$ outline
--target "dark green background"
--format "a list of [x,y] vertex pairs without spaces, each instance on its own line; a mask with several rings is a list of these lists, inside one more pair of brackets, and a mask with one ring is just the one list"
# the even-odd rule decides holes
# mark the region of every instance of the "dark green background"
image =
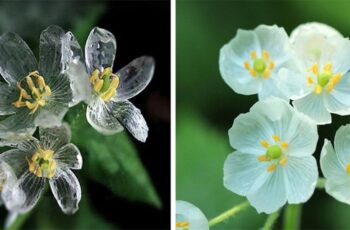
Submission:
[[[176,65],[177,119],[176,168],[177,172],[176,185],[176,198],[191,202],[200,208],[209,219],[239,203],[245,199],[226,190],[223,185],[223,164],[227,155],[233,151],[229,144],[227,132],[236,116],[241,113],[246,113],[257,100],[257,95],[245,96],[236,94],[222,79],[219,72],[218,61],[220,48],[234,36],[238,28],[247,29],[253,29],[260,24],[276,24],[285,28],[288,34],[299,24],[313,21],[322,22],[334,27],[346,37],[350,36],[350,2],[344,1],[202,1],[189,1],[177,0],[176,5]],[[350,207],[337,201],[321,190],[316,190],[311,199],[303,205],[302,222],[302,228],[325,229],[343,229],[350,228]],[[237,229],[258,228],[262,227],[267,216],[263,214],[258,215],[252,207],[224,223],[217,225],[212,229]],[[335,132],[339,126],[350,121],[349,117],[333,116],[333,124],[319,127],[320,138],[315,156],[319,161],[319,155],[324,138],[333,140]],[[282,227],[282,217],[275,227]]]

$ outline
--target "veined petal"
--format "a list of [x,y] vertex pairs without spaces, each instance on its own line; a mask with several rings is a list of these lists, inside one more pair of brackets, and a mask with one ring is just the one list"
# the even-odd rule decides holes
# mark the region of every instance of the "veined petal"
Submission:
[[262,85],[260,92],[259,91],[258,96],[259,100],[265,100],[271,97],[277,97],[287,101],[289,101],[289,99],[284,92],[279,89],[278,84],[278,80],[271,78],[272,79],[265,80]]
[[93,99],[89,105],[88,105],[86,113],[87,120],[94,129],[103,134],[108,135],[114,134],[123,131],[123,127],[119,122],[117,118],[113,116],[113,114],[108,105],[102,100],[96,97],[94,101]]
[[189,226],[188,227],[189,230],[209,230],[209,226],[207,218],[205,216],[201,210],[189,202],[178,200],[176,202],[176,222],[183,221],[188,222]]
[[51,25],[43,31],[40,36],[39,57],[39,70],[40,74],[41,74],[47,78],[58,75],[63,69],[62,60],[62,43],[65,33],[63,29],[55,25]]
[[135,96],[145,89],[151,80],[154,72],[155,62],[153,58],[148,56],[143,56],[135,59],[123,68],[117,72],[117,76],[119,77],[120,81],[119,86],[117,89],[115,97],[111,100],[119,101],[126,100],[131,98]]
[[16,91],[12,86],[11,88],[8,84],[1,82],[0,83],[0,115],[9,115],[15,113],[16,109],[12,104],[14,102],[18,99],[18,91]]
[[65,122],[63,125],[55,127],[49,128],[43,128],[41,127],[39,128],[40,142],[44,150],[45,149],[49,149],[54,151],[55,152],[59,150],[64,146],[70,142],[71,138],[71,132],[70,127]]
[[346,177],[342,177],[335,179],[327,179],[325,187],[326,192],[337,200],[339,201],[350,205],[350,189],[349,191],[350,185],[350,177],[348,176]]
[[71,62],[75,61],[78,62],[78,61],[83,62],[83,52],[78,42],[73,33],[69,31],[62,37],[62,41],[61,52],[62,56],[61,63],[62,61],[63,70],[67,70],[71,63]]
[[337,43],[336,48],[335,46],[334,52],[324,52],[324,55],[321,55],[320,65],[324,65],[330,61],[332,61],[333,66],[333,70],[335,73],[339,73],[343,74],[347,73],[350,69],[350,65],[347,61],[350,57],[350,42],[348,38],[343,38],[339,39],[334,39]]
[[37,63],[34,55],[26,43],[22,39],[20,36],[14,33],[4,33],[0,38],[0,75],[4,78],[6,82],[13,86],[16,86],[17,82],[26,76],[33,71],[37,70]]
[[27,158],[29,159],[32,153],[32,152],[20,150],[18,149],[12,149],[0,154],[0,162],[4,162],[8,165],[10,166],[14,173],[17,178],[21,177],[28,169],[28,164],[26,160]]
[[346,177],[348,176],[346,172],[346,165],[342,164],[338,157],[338,154],[336,154],[330,141],[326,139],[325,138],[324,144],[322,148],[320,162],[321,168],[324,175],[327,179],[336,180],[339,178]]
[[345,115],[349,115],[350,113],[350,74],[345,74],[329,93],[325,94],[325,105],[328,111],[337,114],[344,116]]
[[245,196],[248,194],[255,182],[268,174],[267,168],[269,163],[259,162],[257,155],[248,154],[237,151],[227,156],[224,165],[224,186],[229,190],[240,195]]
[[87,39],[85,49],[85,57],[87,66],[90,74],[93,70],[97,69],[101,70],[101,68],[111,67],[112,69],[116,53],[117,46],[116,41],[114,35],[110,32],[106,30],[101,28],[95,27],[91,31]]
[[68,143],[60,148],[57,152],[55,152],[54,158],[57,162],[57,164],[62,166],[63,167],[67,167],[73,169],[81,169],[83,164],[83,162],[81,154],[79,150],[74,144],[70,143]]
[[335,151],[339,160],[345,170],[346,166],[346,165],[350,163],[350,151],[349,153],[350,145],[350,125],[344,125],[346,126],[341,126],[337,131],[335,135],[334,143],[335,147]]
[[331,116],[330,112],[328,112],[324,104],[324,97],[323,93],[319,94],[311,93],[310,94],[300,99],[293,101],[293,104],[296,109],[301,112],[308,116],[311,120],[315,121],[318,124],[326,124],[331,123]]
[[70,169],[65,167],[61,168],[58,168],[54,177],[51,179],[49,181],[52,192],[55,197],[57,202],[65,214],[74,214],[78,210],[78,206],[81,199],[81,190],[79,182],[75,175],[71,171]]
[[317,164],[315,158],[312,156],[301,157],[297,157],[289,156],[287,163],[283,166],[283,170],[285,177],[285,184],[287,192],[287,197],[288,203],[293,204],[301,203],[305,202],[310,198],[314,191],[317,182],[318,174]]

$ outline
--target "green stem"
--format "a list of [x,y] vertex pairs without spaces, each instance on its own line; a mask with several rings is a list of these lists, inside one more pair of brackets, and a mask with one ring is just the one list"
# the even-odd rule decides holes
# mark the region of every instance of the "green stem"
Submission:
[[272,229],[280,214],[280,210],[277,211],[269,215],[262,229],[265,230],[272,230]]
[[324,189],[325,188],[325,184],[326,180],[325,178],[318,178],[316,188],[320,189]]
[[283,229],[286,230],[295,230],[300,229],[301,209],[302,208],[301,204],[290,204],[285,207],[284,214],[284,222]]
[[209,226],[211,227],[217,224],[222,222],[238,213],[239,212],[243,210],[249,206],[249,202],[247,201],[246,201],[242,203],[236,206],[235,206],[221,214],[214,218],[209,221]]

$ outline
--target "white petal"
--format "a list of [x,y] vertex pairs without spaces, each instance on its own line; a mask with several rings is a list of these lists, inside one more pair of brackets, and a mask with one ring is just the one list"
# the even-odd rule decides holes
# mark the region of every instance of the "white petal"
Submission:
[[56,175],[51,179],[49,180],[51,189],[58,203],[62,210],[66,214],[73,214],[79,209],[78,206],[81,199],[81,190],[79,182],[75,175],[67,168],[58,168],[56,171]]
[[257,212],[259,213],[263,212],[268,214],[272,213],[276,211],[280,208],[286,203],[287,199],[283,170],[281,167],[277,167],[276,170],[271,173],[265,180],[266,181],[261,181],[262,185],[256,190],[250,194],[247,195],[247,198],[252,206],[256,208]]
[[338,82],[330,93],[325,94],[325,105],[328,111],[337,114],[344,116],[345,115],[349,115],[350,113],[350,74],[345,74],[347,75],[342,76],[341,80]]
[[91,101],[87,108],[86,114],[87,120],[91,126],[99,132],[106,135],[109,135],[117,133],[123,131],[123,127],[119,122],[117,118],[113,116],[113,114],[109,107],[104,101],[99,98],[95,98],[97,99]]
[[324,175],[327,179],[330,179],[337,180],[337,178],[347,177],[346,169],[345,166],[347,165],[342,164],[334,150],[330,141],[326,139],[325,138],[324,144],[322,148],[320,162],[321,168]]
[[271,97],[277,97],[287,101],[289,101],[289,100],[285,93],[279,89],[278,85],[278,81],[280,80],[270,78],[264,81],[263,82],[260,92],[259,91],[258,96],[259,100],[265,100]]
[[350,68],[350,64],[346,60],[350,59],[350,42],[348,38],[344,38],[340,39],[334,39],[337,43],[336,47],[333,52],[324,52],[322,56],[321,57],[320,63],[322,66],[330,62],[331,62],[333,66],[333,70],[335,73],[339,73],[344,74],[348,72]]
[[345,125],[347,126],[341,126],[336,132],[334,141],[335,149],[337,155],[340,162],[343,165],[344,169],[348,163],[349,165],[350,161],[350,151],[349,153],[350,145],[350,125]]
[[56,159],[58,164],[64,166],[62,167],[67,167],[73,169],[81,169],[82,167],[83,162],[81,154],[78,148],[73,144],[69,143],[60,148],[55,154],[54,157],[54,159]]
[[43,30],[40,36],[39,57],[39,73],[49,79],[51,76],[55,76],[59,74],[63,68],[61,60],[62,60],[62,43],[65,33],[63,29],[55,25],[52,25],[47,28]]
[[18,213],[16,212],[9,212],[9,213],[6,218],[5,221],[5,227],[6,229],[10,227],[13,223],[14,224],[18,216]]
[[17,82],[26,76],[33,71],[37,70],[37,63],[35,57],[30,49],[26,43],[22,39],[20,36],[14,33],[6,33],[1,36],[0,41],[0,74],[10,85],[16,86]]
[[308,116],[311,120],[315,121],[318,124],[326,124],[331,123],[331,116],[330,112],[328,112],[324,104],[324,97],[323,93],[319,94],[311,93],[310,94],[300,99],[293,101],[293,104],[296,109],[301,112]]
[[101,68],[111,67],[112,68],[116,53],[117,46],[116,41],[114,35],[110,32],[106,30],[101,28],[96,27],[92,29],[87,39],[85,49],[85,53],[86,63],[90,73],[94,70],[97,69],[101,70]]
[[119,86],[117,89],[116,94],[113,100],[118,101],[126,100],[131,98],[135,96],[145,89],[151,80],[153,76],[155,64],[153,57],[143,56],[135,59],[123,68],[117,72],[117,74],[120,80]]
[[253,186],[257,180],[261,180],[261,178],[266,176],[270,172],[266,171],[269,163],[259,162],[256,155],[242,153],[237,151],[227,156],[224,165],[224,186],[229,190],[239,195],[246,196],[251,190]]
[[176,202],[176,221],[185,221],[189,222],[189,230],[209,230],[209,226],[207,218],[205,216],[201,210],[189,202],[178,200]]
[[49,149],[55,151],[57,151],[62,147],[69,143],[71,139],[71,131],[69,125],[65,122],[63,125],[51,128],[39,128],[40,142],[41,144],[44,149]]
[[287,190],[287,195],[288,203],[294,204],[306,202],[310,198],[313,193],[315,189],[318,177],[318,172],[316,160],[313,156],[301,157],[295,157],[289,156],[286,164],[282,167],[285,174],[285,183]]

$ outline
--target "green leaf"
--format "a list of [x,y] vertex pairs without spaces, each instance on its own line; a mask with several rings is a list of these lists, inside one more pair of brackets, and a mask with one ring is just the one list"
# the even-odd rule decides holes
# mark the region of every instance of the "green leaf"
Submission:
[[118,134],[109,136],[103,135],[94,130],[87,122],[85,118],[85,106],[77,110],[70,113],[74,118],[71,123],[72,131],[72,140],[79,148],[82,152],[84,161],[83,171],[87,173],[89,177],[95,181],[104,185],[110,189],[114,194],[132,201],[144,202],[155,206],[159,208],[161,204],[160,200],[151,182],[149,177],[138,156],[137,152],[126,131]]

